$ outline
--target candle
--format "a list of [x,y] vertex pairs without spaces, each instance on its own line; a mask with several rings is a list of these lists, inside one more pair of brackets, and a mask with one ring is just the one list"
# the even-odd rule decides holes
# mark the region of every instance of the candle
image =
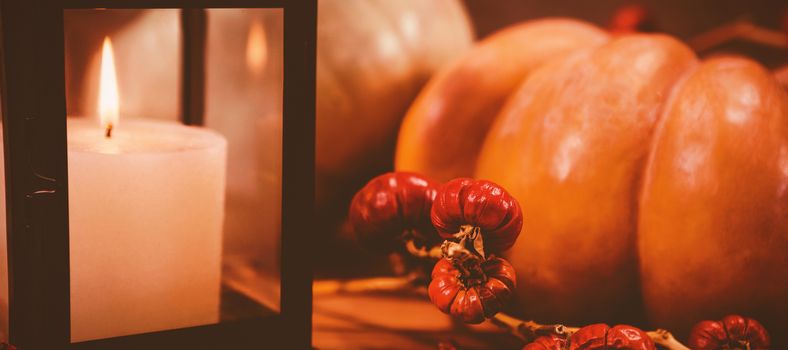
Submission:
[[128,120],[118,118],[118,101],[109,41],[105,41],[102,69],[100,104],[101,122],[72,118],[68,119],[68,148],[72,342],[214,323],[219,321],[221,249],[225,186],[226,140],[217,133],[204,129],[160,121]]

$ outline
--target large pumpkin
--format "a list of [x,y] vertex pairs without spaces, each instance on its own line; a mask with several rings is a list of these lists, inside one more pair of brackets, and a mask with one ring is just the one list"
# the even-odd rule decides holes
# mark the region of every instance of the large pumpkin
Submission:
[[[788,164],[785,95],[763,68],[750,61],[726,58],[701,64],[685,44],[664,35],[633,34],[551,58],[524,73],[524,83],[508,92],[508,99],[500,111],[493,108],[467,116],[461,112],[420,119],[430,122],[409,124],[410,113],[402,129],[397,150],[397,168],[418,171],[438,179],[449,175],[443,168],[453,168],[451,176],[475,176],[502,184],[522,203],[524,216],[523,232],[509,255],[518,272],[519,312],[538,321],[572,323],[638,321],[645,295],[648,319],[656,326],[684,333],[692,322],[738,311],[763,320],[778,332],[786,325],[786,301],[788,288],[785,253],[788,239]],[[475,90],[497,85],[490,83],[469,84],[464,95],[437,94],[429,88],[453,78],[438,74],[418,98],[411,111],[442,109],[469,104],[467,96],[475,96],[490,104],[501,92]],[[405,145],[406,134],[427,134],[440,122],[454,138],[484,133],[484,145],[459,155],[441,143],[412,137],[416,144]],[[677,171],[688,164],[699,169],[695,191],[683,184],[691,174]],[[436,169],[427,159],[443,154],[451,160]],[[400,159],[418,160],[427,165],[408,165]],[[654,133],[666,116],[653,148]],[[700,157],[695,150],[709,151],[709,156]]]
[[521,201],[525,218],[525,232],[511,252],[511,260],[520,275],[519,301],[528,314],[550,322],[631,322],[637,315],[639,295],[637,273],[636,236],[638,183],[648,150],[650,136],[666,98],[675,82],[696,60],[691,50],[679,41],[660,35],[631,35],[618,38],[596,49],[588,50],[551,63],[534,72],[512,97],[497,119],[480,154],[476,176],[498,182]]
[[644,295],[647,309],[656,324],[672,325],[683,334],[698,320],[719,317],[729,313],[748,315],[761,321],[777,340],[784,339],[788,328],[788,172],[788,99],[769,72],[755,62],[740,58],[717,58],[703,63],[681,85],[669,104],[656,136],[645,173],[639,220],[639,247]]
[[529,22],[507,28],[483,40],[470,51],[437,73],[424,89],[408,111],[400,130],[395,168],[429,174],[434,180],[443,181],[473,174],[477,155],[492,122],[509,94],[538,66],[579,49],[598,46],[607,41],[609,36],[603,31],[585,22],[567,19],[548,19]]
[[345,192],[346,197],[358,188],[347,189],[348,182],[359,181],[359,187],[373,174],[391,168],[392,158],[380,155],[392,154],[399,123],[408,107],[422,86],[436,69],[462,53],[471,46],[473,35],[466,13],[458,0],[397,0],[319,0],[318,5],[316,169],[318,184],[318,203],[336,206],[337,192]]

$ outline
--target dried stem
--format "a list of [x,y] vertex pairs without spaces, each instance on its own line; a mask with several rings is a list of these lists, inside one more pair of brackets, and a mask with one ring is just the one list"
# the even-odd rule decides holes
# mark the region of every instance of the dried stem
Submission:
[[442,258],[442,252],[440,246],[435,246],[428,250],[425,247],[417,248],[414,241],[411,239],[406,241],[406,248],[408,253],[418,258],[427,258],[436,260]]
[[344,280],[318,280],[313,282],[313,295],[325,295],[341,293],[359,293],[382,292],[395,292],[411,290],[423,284],[421,279],[415,274],[398,277],[379,277]]
[[690,350],[689,348],[677,341],[674,337],[669,331],[662,329],[658,329],[654,331],[647,332],[647,333],[654,343],[662,346],[670,350]]
[[[381,277],[345,280],[321,280],[313,282],[313,295],[323,295],[341,293],[385,292],[415,291],[424,286],[425,279],[415,272],[407,276],[399,277]],[[406,251],[415,258],[435,260],[445,257],[462,266],[462,262],[470,260],[469,256],[484,259],[482,236],[476,231],[472,231],[473,227],[463,227],[457,235],[460,242],[445,241],[443,245],[430,248],[418,247],[412,239],[405,240]],[[494,324],[507,330],[527,343],[531,342],[540,336],[553,334],[568,337],[577,332],[580,327],[570,327],[560,324],[543,325],[532,321],[525,321],[500,312],[488,319]],[[675,339],[671,333],[661,328],[654,331],[646,332],[653,342],[669,350],[691,350]],[[469,238],[473,251],[467,248]],[[475,245],[479,246],[480,253]]]
[[544,325],[531,321],[524,321],[501,312],[490,318],[491,322],[503,328],[508,329],[511,333],[528,342],[532,341],[539,336],[553,334],[566,336],[570,336],[580,329],[576,327],[567,327],[560,324]]
[[[561,336],[567,337],[578,331],[579,327],[568,327],[560,324],[544,325],[531,321],[524,321],[503,313],[499,313],[490,318],[490,321],[495,324],[510,331],[511,333],[529,343],[539,336],[554,334]],[[654,343],[664,347],[669,350],[691,350],[676,340],[671,333],[665,330],[659,329],[658,330],[646,332]]]
[[778,30],[773,30],[756,25],[748,19],[739,19],[712,29],[697,36],[689,40],[689,45],[698,52],[704,52],[724,43],[737,39],[743,39],[747,41],[757,43],[762,45],[779,49],[783,49],[788,48],[788,44],[785,40],[785,33]]

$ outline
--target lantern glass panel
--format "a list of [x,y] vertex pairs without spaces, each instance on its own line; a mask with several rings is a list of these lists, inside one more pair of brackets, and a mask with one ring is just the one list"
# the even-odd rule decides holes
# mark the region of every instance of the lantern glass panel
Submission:
[[228,137],[228,173],[224,249],[224,279],[227,285],[244,293],[274,310],[279,310],[280,298],[279,292],[281,212],[282,103],[283,80],[283,11],[279,9],[210,9],[207,18],[206,67],[206,126]]
[[[210,9],[203,11],[157,9],[153,10],[64,10],[68,125],[70,258],[71,262],[71,340],[76,342],[203,325],[239,319],[265,317],[279,312],[280,268],[283,51],[283,11],[279,9]],[[204,48],[204,55],[185,49],[189,44]]]

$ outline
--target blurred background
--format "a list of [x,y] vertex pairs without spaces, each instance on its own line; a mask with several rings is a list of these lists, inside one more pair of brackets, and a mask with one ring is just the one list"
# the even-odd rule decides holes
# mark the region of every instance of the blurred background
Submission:
[[497,0],[493,1],[473,0],[464,0],[479,37],[483,37],[504,26],[524,20],[552,16],[579,18],[603,26],[610,24],[616,12],[633,5],[642,7],[646,12],[653,29],[687,40],[692,39],[721,26],[738,20],[747,19],[769,28],[780,30],[785,24],[785,2],[777,0],[747,1],[724,0],[720,1],[707,0],[691,1],[669,0],[665,1],[649,0],[638,1],[618,0],[592,2],[569,1]]
[[[785,34],[788,29],[788,7],[784,1],[772,0],[746,2],[705,0],[701,1],[606,1],[584,2],[580,1],[480,0],[465,0],[457,2],[464,7],[468,17],[467,24],[448,23],[441,17],[422,31],[441,30],[436,28],[455,31],[447,41],[455,41],[457,46],[463,45],[466,28],[470,28],[475,40],[480,40],[502,28],[523,21],[548,17],[567,17],[581,19],[605,28],[660,32],[678,37],[695,49],[701,57],[730,53],[746,55],[756,59],[767,67],[777,71],[784,71],[788,62]],[[368,131],[375,135],[373,144],[367,143],[367,156],[361,154],[350,156],[358,170],[342,172],[338,177],[325,171],[318,179],[318,214],[323,222],[331,223],[326,227],[338,227],[338,239],[329,243],[332,249],[326,249],[333,257],[321,265],[326,271],[318,271],[318,275],[353,274],[375,274],[388,263],[384,258],[368,256],[361,250],[351,254],[332,254],[337,251],[354,251],[354,244],[348,228],[341,225],[347,207],[336,203],[348,203],[353,193],[375,175],[393,169],[392,155],[396,139],[396,126],[388,125],[404,115],[402,107],[392,116],[384,115],[383,108],[364,115]],[[318,132],[318,139],[327,138],[332,129],[325,124]],[[324,108],[322,118],[327,124],[334,111]],[[414,92],[401,89],[397,93],[404,94],[403,100],[411,100]],[[425,75],[413,74],[409,78],[423,84]],[[329,163],[328,151],[318,148],[318,154]],[[322,27],[321,39],[326,40],[328,28]],[[329,20],[326,13],[321,13],[321,25]],[[376,127],[387,130],[389,133],[377,133]],[[324,9],[330,1],[322,1],[321,5]],[[749,31],[750,25],[759,27]],[[325,164],[323,170],[334,164]],[[370,258],[378,264],[369,264]],[[342,160],[330,159],[340,164]],[[321,47],[328,49],[324,41]]]

